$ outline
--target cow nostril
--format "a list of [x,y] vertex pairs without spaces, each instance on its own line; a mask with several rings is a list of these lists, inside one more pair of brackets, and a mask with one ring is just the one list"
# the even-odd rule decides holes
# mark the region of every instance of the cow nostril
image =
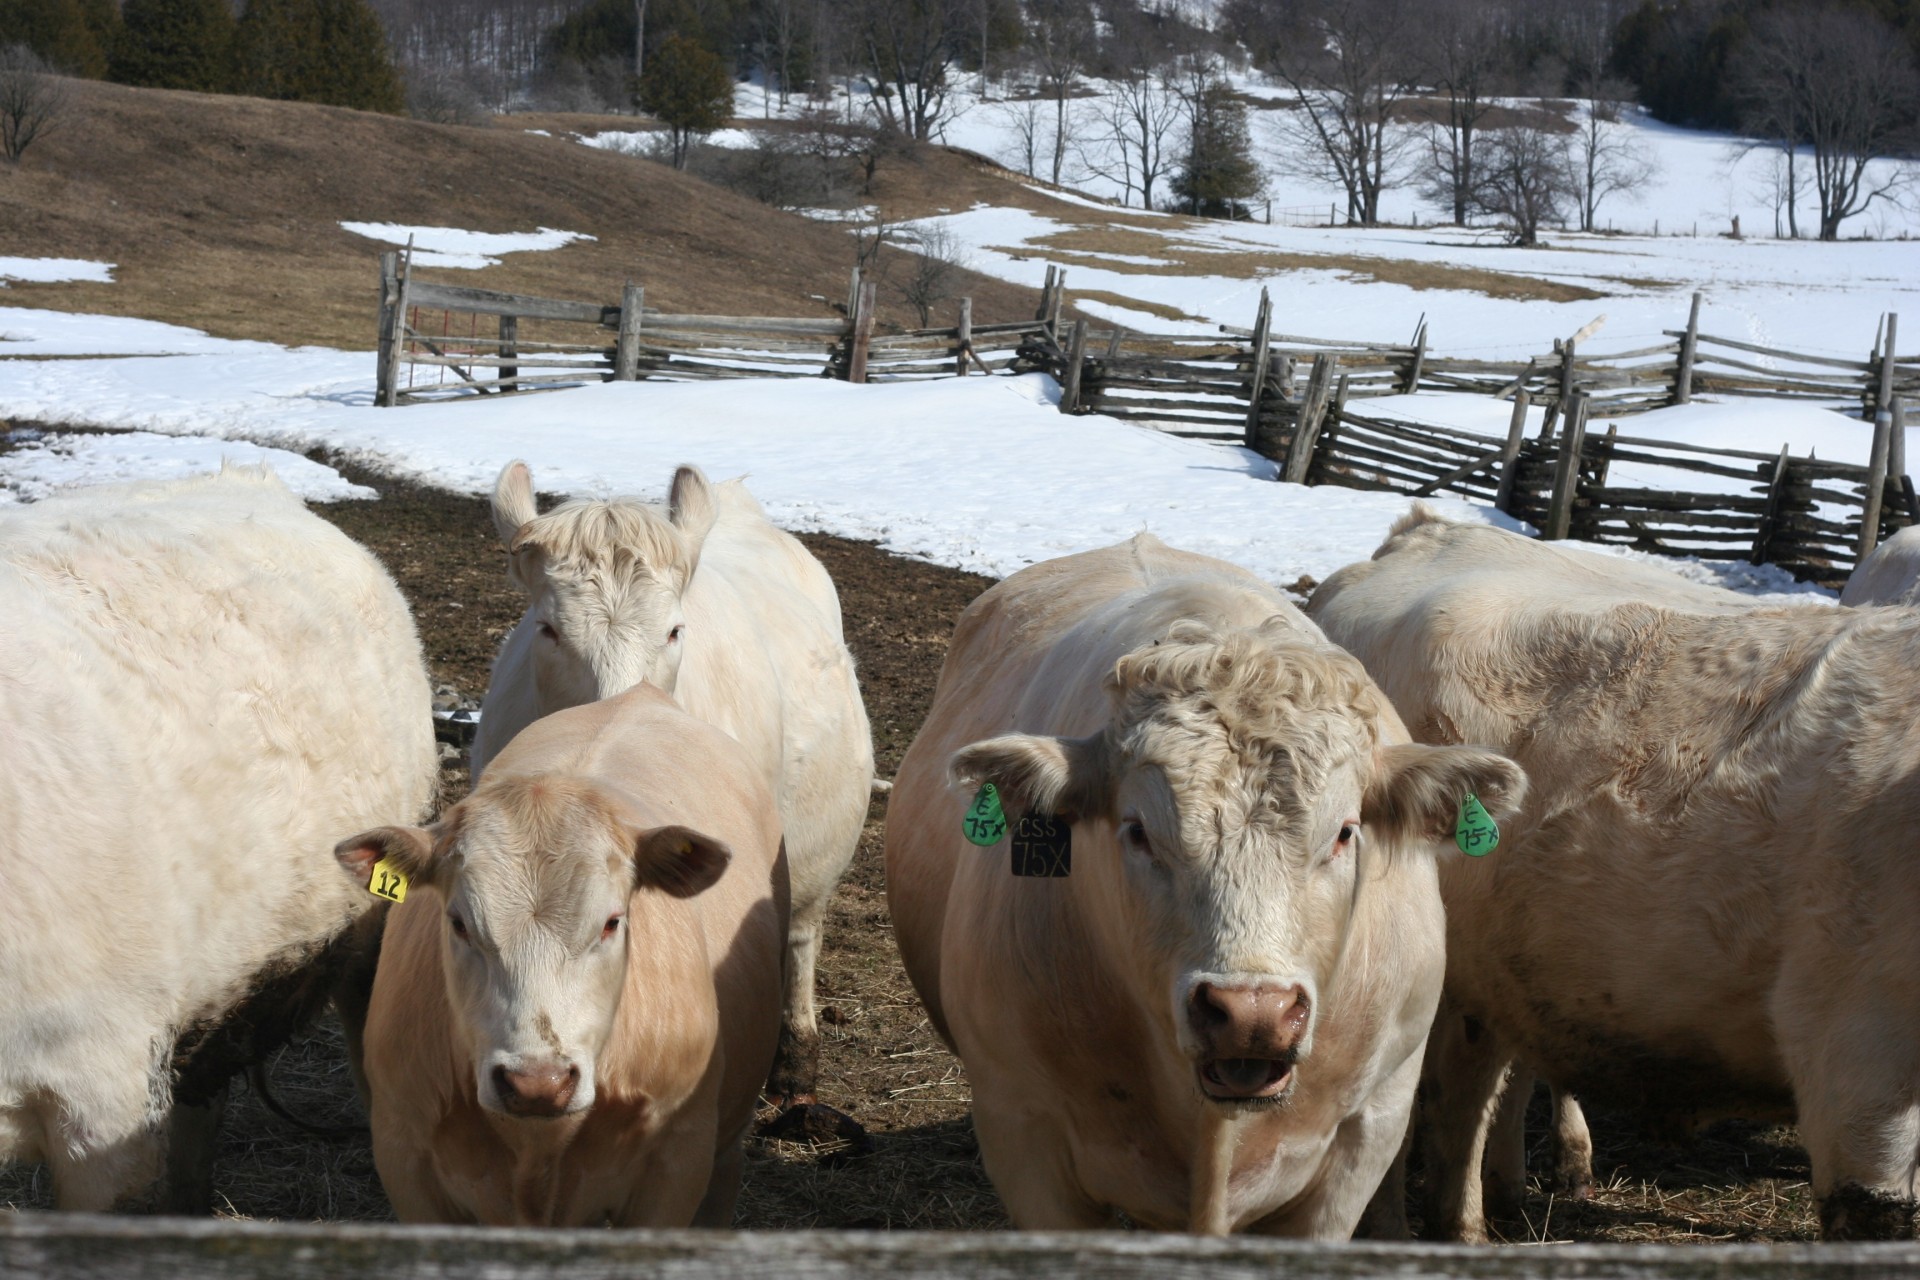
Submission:
[[514,1101],[519,1095],[512,1076],[503,1065],[495,1065],[491,1073],[491,1079],[496,1092],[503,1101]]
[[1195,1029],[1203,1034],[1226,1024],[1232,1019],[1231,1011],[1221,1002],[1211,984],[1202,982],[1195,985],[1190,996],[1189,1005],[1189,1017]]

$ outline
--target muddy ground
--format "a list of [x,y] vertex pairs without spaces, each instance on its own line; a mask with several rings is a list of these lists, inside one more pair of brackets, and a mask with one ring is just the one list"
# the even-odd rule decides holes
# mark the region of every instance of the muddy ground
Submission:
[[[819,972],[823,1014],[822,1099],[859,1117],[876,1140],[872,1154],[755,1138],[736,1224],[741,1227],[992,1229],[1008,1222],[980,1166],[968,1119],[969,1092],[961,1066],[934,1038],[896,956],[885,906],[880,842],[884,797],[876,798],[855,864],[835,899]],[[1509,1240],[1672,1241],[1812,1239],[1816,1233],[1805,1157],[1789,1127],[1727,1122],[1690,1137],[1641,1135],[1630,1117],[1590,1108],[1600,1191],[1577,1205],[1553,1197],[1542,1106],[1536,1100],[1526,1216],[1497,1226]],[[476,702],[484,692],[491,657],[520,611],[484,501],[403,484],[329,460],[384,495],[380,501],[317,505],[316,510],[373,549],[392,570],[415,609],[435,681]],[[990,580],[891,556],[870,545],[819,535],[803,536],[837,581],[873,727],[880,777],[890,777],[926,711],[954,617]],[[216,1171],[218,1211],[226,1216],[297,1219],[389,1219],[364,1132],[330,1140],[305,1133],[266,1111],[243,1083],[237,1083]],[[270,1067],[275,1093],[297,1114],[316,1123],[361,1124],[336,1027],[328,1022],[288,1048]],[[47,1205],[45,1173],[27,1167],[0,1173],[0,1207]],[[453,758],[444,771],[447,803],[465,792],[464,758]]]

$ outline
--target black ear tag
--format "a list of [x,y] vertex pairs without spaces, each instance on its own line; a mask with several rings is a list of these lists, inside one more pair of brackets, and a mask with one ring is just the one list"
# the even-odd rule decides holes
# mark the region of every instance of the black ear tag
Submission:
[[1055,814],[1023,814],[1015,824],[1011,839],[1011,870],[1013,875],[1054,878],[1069,876],[1071,867],[1071,823]]

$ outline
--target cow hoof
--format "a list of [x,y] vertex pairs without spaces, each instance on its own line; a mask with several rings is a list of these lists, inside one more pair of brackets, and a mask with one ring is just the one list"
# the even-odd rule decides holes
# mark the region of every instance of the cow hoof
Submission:
[[1914,1217],[1917,1203],[1913,1200],[1849,1183],[1840,1187],[1820,1201],[1821,1236],[1825,1241],[1876,1241],[1911,1240],[1915,1238]]
[[776,1140],[811,1144],[823,1164],[834,1165],[871,1154],[875,1148],[874,1140],[856,1120],[834,1108],[813,1102],[788,1106],[775,1117],[758,1127],[759,1136]]

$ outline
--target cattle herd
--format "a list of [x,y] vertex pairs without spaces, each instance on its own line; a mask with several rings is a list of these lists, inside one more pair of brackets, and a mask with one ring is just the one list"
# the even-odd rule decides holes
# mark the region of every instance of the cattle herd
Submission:
[[[936,1031],[965,1063],[983,1164],[1017,1227],[1403,1236],[1408,1148],[1421,1146],[1428,1235],[1474,1242],[1525,1177],[1520,1115],[1535,1078],[1552,1086],[1561,1184],[1576,1195],[1592,1184],[1582,1096],[1668,1123],[1778,1114],[1798,1121],[1826,1239],[1912,1238],[1920,1141],[1919,703],[1902,678],[1920,664],[1920,543],[1897,537],[1859,571],[1842,607],[1768,605],[1636,563],[1551,546],[1414,507],[1369,560],[1333,574],[1303,612],[1254,575],[1151,537],[1033,565],[986,591],[958,619],[929,714],[892,783],[885,833],[888,902],[902,959]],[[680,467],[664,504],[574,500],[541,515],[523,463],[497,481],[493,517],[527,608],[496,660],[473,753],[473,792],[435,816],[431,696],[415,624],[386,571],[263,471],[81,490],[0,516],[0,1157],[46,1162],[61,1208],[206,1210],[225,1083],[331,1002],[342,1018],[385,1192],[402,1220],[531,1225],[728,1226],[757,1106],[817,1106],[814,970],[827,903],[854,853],[874,786],[873,749],[833,581],[743,488]]]

